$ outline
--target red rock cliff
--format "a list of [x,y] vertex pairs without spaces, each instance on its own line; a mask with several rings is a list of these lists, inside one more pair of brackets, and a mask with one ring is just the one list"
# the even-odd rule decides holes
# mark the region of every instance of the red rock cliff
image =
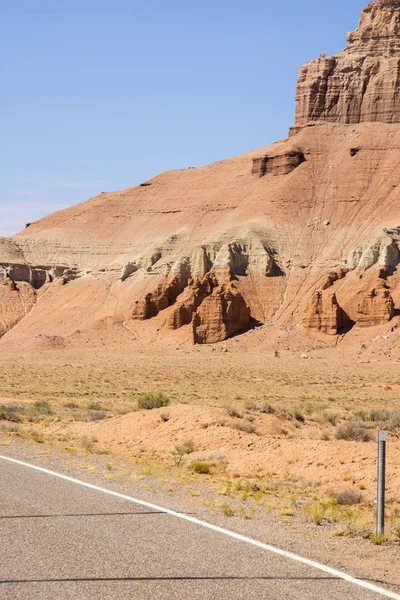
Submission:
[[345,50],[334,56],[329,57],[321,56],[302,67],[299,74],[296,97],[297,105],[294,132],[311,121],[325,121],[345,123],[377,122],[392,123],[400,122],[400,0],[381,0],[369,3],[362,13],[358,29],[348,35],[348,45]]

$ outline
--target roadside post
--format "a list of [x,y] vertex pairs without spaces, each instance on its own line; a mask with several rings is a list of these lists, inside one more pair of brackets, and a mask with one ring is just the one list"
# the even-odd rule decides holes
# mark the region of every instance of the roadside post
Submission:
[[377,504],[376,527],[376,534],[379,536],[384,535],[385,525],[385,503],[386,481],[386,455],[387,431],[379,431],[378,436],[378,466],[377,489]]

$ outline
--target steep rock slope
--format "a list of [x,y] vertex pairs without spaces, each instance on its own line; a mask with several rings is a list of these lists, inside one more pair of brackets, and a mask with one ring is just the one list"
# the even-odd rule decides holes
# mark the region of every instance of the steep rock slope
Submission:
[[[293,328],[331,338],[354,327],[373,332],[396,318],[400,298],[397,269],[400,259],[400,116],[396,85],[391,85],[400,59],[400,1],[383,0],[369,4],[363,13],[358,31],[349,36],[349,47],[334,59],[335,68],[323,77],[318,70],[321,59],[303,68],[299,77],[297,122],[290,138],[265,148],[205,167],[164,173],[136,187],[113,193],[103,193],[82,204],[53,214],[31,225],[14,237],[0,240],[0,277],[38,289],[37,304],[3,337],[2,344],[48,336],[58,336],[70,339],[107,322],[107,327],[134,327],[150,339],[175,337],[190,343],[214,343],[263,324],[276,329]],[[379,77],[359,104],[359,80],[364,78],[364,66],[372,60],[379,65]],[[335,103],[328,98],[335,80]],[[381,99],[375,101],[375,92],[386,101],[374,112]]]
[[297,105],[295,131],[309,122],[321,120],[344,123],[377,122],[391,123],[400,122],[400,0],[381,0],[377,2],[370,2],[362,13],[358,30],[348,35],[348,46],[344,51],[335,56],[328,57],[321,55],[315,60],[302,67],[300,71],[296,95]]

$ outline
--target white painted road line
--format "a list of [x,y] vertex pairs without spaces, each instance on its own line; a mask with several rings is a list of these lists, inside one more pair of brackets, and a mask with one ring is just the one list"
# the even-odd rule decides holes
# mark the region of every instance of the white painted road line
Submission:
[[25,462],[0,455],[0,459],[41,472],[54,477],[100,492],[155,510],[186,521],[199,526],[230,537],[237,540],[257,547],[285,558],[305,565],[330,575],[334,577],[376,593],[382,596],[396,600],[400,600],[400,595],[383,588],[359,579],[335,569],[292,553],[242,535],[181,513],[144,501],[92,484]]

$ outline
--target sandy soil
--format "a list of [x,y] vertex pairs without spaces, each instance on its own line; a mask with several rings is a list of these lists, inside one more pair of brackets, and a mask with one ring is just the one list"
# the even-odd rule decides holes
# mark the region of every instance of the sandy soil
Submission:
[[[356,508],[345,507],[334,518],[347,523],[354,516],[360,535],[372,527],[376,489],[376,433],[379,428],[389,429],[388,498],[390,519],[395,531],[400,521],[398,469],[400,465],[400,402],[399,398],[400,364],[392,362],[355,363],[313,358],[272,358],[256,352],[235,350],[235,340],[215,347],[173,348],[155,344],[150,348],[139,344],[91,353],[89,348],[40,350],[1,356],[1,404],[20,410],[19,422],[0,421],[2,429],[8,434],[47,443],[70,453],[105,454],[132,462],[144,459],[149,466],[162,464],[171,471],[188,471],[195,460],[209,462],[215,484],[232,487],[232,496],[239,498],[247,488],[261,490],[262,501],[281,510],[309,507],[350,491],[359,496]],[[171,399],[168,407],[151,410],[137,410],[137,401],[143,392],[163,391]],[[371,441],[337,440],[338,430],[347,427],[355,418]],[[188,443],[191,450],[178,458],[176,448]],[[50,410],[34,407],[44,401],[49,402]]]

